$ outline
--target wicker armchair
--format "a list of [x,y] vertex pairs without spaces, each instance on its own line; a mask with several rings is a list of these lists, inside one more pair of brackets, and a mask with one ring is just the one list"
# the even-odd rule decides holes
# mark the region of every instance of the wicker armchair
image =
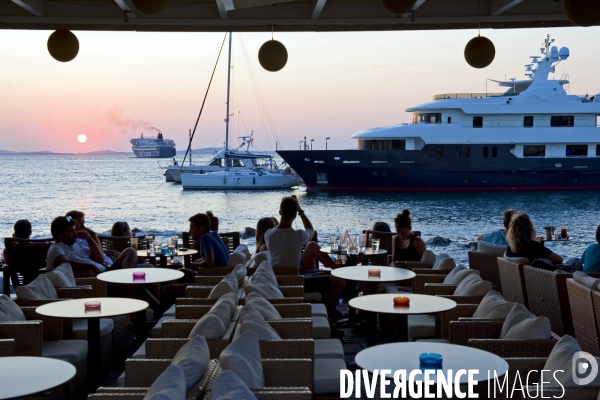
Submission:
[[49,247],[54,243],[54,239],[28,239],[4,238],[9,272],[13,287],[16,287],[22,284],[28,284],[40,274],[39,270],[47,266],[46,257]]
[[502,293],[502,288],[498,265],[497,256],[493,254],[488,254],[475,251],[469,251],[468,254],[469,264],[469,268],[479,270],[481,278],[492,283],[493,289],[501,293]]
[[[52,318],[39,315],[35,311],[35,307],[20,307],[27,319],[26,321],[20,321],[0,322],[0,354],[12,351],[12,355],[41,357],[45,353],[47,347],[43,342],[52,342],[51,347],[56,348],[56,346],[75,341],[64,340],[64,333],[63,320],[59,318]],[[77,371],[74,378],[68,384],[69,388],[70,398],[75,399],[80,399],[84,397],[87,392],[87,355],[73,364]]]
[[571,278],[567,278],[566,284],[570,306],[572,316],[573,326],[575,337],[581,346],[582,350],[587,352],[595,356],[600,356],[600,344],[598,332],[598,325],[594,308],[594,304],[592,298],[592,290],[585,286],[575,281]]
[[530,311],[536,315],[549,317],[552,327],[552,331],[561,336],[565,334],[574,335],[573,322],[569,298],[567,291],[566,282],[568,278],[572,278],[572,274],[566,273],[557,273],[526,265],[523,267],[525,280]]
[[518,264],[501,257],[497,257],[498,266],[501,283],[503,289],[502,293],[507,301],[516,302],[525,305],[525,307],[529,307],[524,275],[523,268],[524,264]]
[[547,340],[531,340],[499,339],[500,334],[504,321],[500,320],[493,320],[466,318],[459,318],[459,320],[450,322],[450,342],[454,344],[465,345],[477,348],[496,354],[501,357],[548,357],[554,346],[560,338],[554,332],[551,339]]

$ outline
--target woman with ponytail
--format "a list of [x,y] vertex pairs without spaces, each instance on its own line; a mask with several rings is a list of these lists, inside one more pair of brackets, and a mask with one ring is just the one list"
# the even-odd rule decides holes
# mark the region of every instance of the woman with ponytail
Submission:
[[418,236],[412,232],[412,221],[409,209],[405,209],[395,217],[394,221],[397,234],[393,239],[392,252],[392,261],[391,265],[394,266],[397,261],[420,261],[422,256],[426,249],[425,242]]

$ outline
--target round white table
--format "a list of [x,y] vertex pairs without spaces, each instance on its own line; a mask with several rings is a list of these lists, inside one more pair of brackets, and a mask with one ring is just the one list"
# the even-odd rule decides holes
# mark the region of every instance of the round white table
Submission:
[[45,391],[63,384],[73,378],[76,372],[75,366],[69,363],[61,360],[51,358],[39,357],[15,356],[17,357],[4,357],[0,358],[0,380],[2,383],[0,387],[0,399],[5,399],[24,396]]
[[[441,297],[418,294],[372,294],[351,299],[349,303],[350,307],[369,312],[371,320],[368,325],[369,329],[367,340],[368,346],[372,346],[376,344],[377,325],[375,317],[377,313],[396,314],[398,341],[408,341],[408,328],[407,319],[408,315],[417,314],[432,314],[449,310],[455,308],[457,304],[455,301]],[[395,306],[393,300],[396,297],[408,297],[411,303],[407,306]]]
[[[361,368],[370,371],[385,369],[390,369],[393,373],[397,370],[407,370],[407,375],[413,370],[420,369],[419,355],[423,353],[437,353],[443,356],[442,370],[447,374],[448,369],[455,372],[461,369],[478,369],[479,373],[474,375],[475,381],[482,382],[488,380],[488,371],[493,378],[494,370],[499,378],[508,371],[508,363],[502,358],[490,352],[470,347],[444,343],[422,342],[409,342],[407,343],[396,343],[384,344],[368,348],[361,351],[355,357],[356,364]],[[467,383],[469,378],[466,374],[460,377],[460,383]],[[415,379],[423,381],[423,374],[418,374]],[[432,375],[431,379],[435,382],[436,376]]]
[[[88,380],[90,389],[95,389],[101,377],[99,371],[100,349],[100,318],[104,318],[136,313],[144,310],[148,308],[149,304],[145,301],[135,299],[114,297],[102,297],[98,298],[90,298],[74,299],[54,302],[45,304],[36,308],[38,314],[50,317],[76,319],[87,319],[88,323]],[[96,311],[85,311],[85,303],[93,301],[97,301],[101,303],[101,309]]]
[[[411,279],[414,278],[416,274],[412,271],[400,268],[385,266],[374,266],[371,265],[367,266],[358,266],[342,267],[332,270],[332,275],[343,279],[378,284],[376,283],[392,282]],[[367,273],[371,269],[380,269],[380,276],[371,276]]]
[[[119,284],[132,284],[141,285],[174,281],[183,277],[185,275],[182,271],[166,268],[130,268],[126,269],[111,270],[102,273],[97,276],[98,279],[105,282]],[[134,278],[133,273],[145,272],[145,278]]]

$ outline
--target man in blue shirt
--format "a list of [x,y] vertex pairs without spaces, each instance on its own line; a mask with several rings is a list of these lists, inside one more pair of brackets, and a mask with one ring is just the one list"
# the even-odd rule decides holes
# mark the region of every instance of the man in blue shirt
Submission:
[[218,234],[211,230],[211,221],[208,215],[203,213],[199,213],[189,218],[190,226],[190,235],[199,246],[199,258],[193,261],[194,267],[226,267],[229,260],[229,254],[225,245]]
[[598,225],[596,229],[595,238],[596,242],[589,245],[585,250],[583,254],[580,259],[580,262],[583,266],[583,273],[593,273],[600,272],[600,225]]
[[478,240],[484,241],[491,244],[498,245],[506,246],[508,244],[506,238],[506,232],[508,229],[509,225],[514,213],[517,212],[513,209],[506,209],[503,214],[503,221],[504,229],[502,230],[491,232],[493,233],[479,235]]

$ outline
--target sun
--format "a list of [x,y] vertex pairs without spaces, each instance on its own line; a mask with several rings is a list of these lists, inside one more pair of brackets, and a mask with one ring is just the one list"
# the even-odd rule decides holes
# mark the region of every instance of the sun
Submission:
[[77,136],[77,139],[79,143],[85,143],[87,140],[88,139],[86,135],[85,134],[81,134]]

